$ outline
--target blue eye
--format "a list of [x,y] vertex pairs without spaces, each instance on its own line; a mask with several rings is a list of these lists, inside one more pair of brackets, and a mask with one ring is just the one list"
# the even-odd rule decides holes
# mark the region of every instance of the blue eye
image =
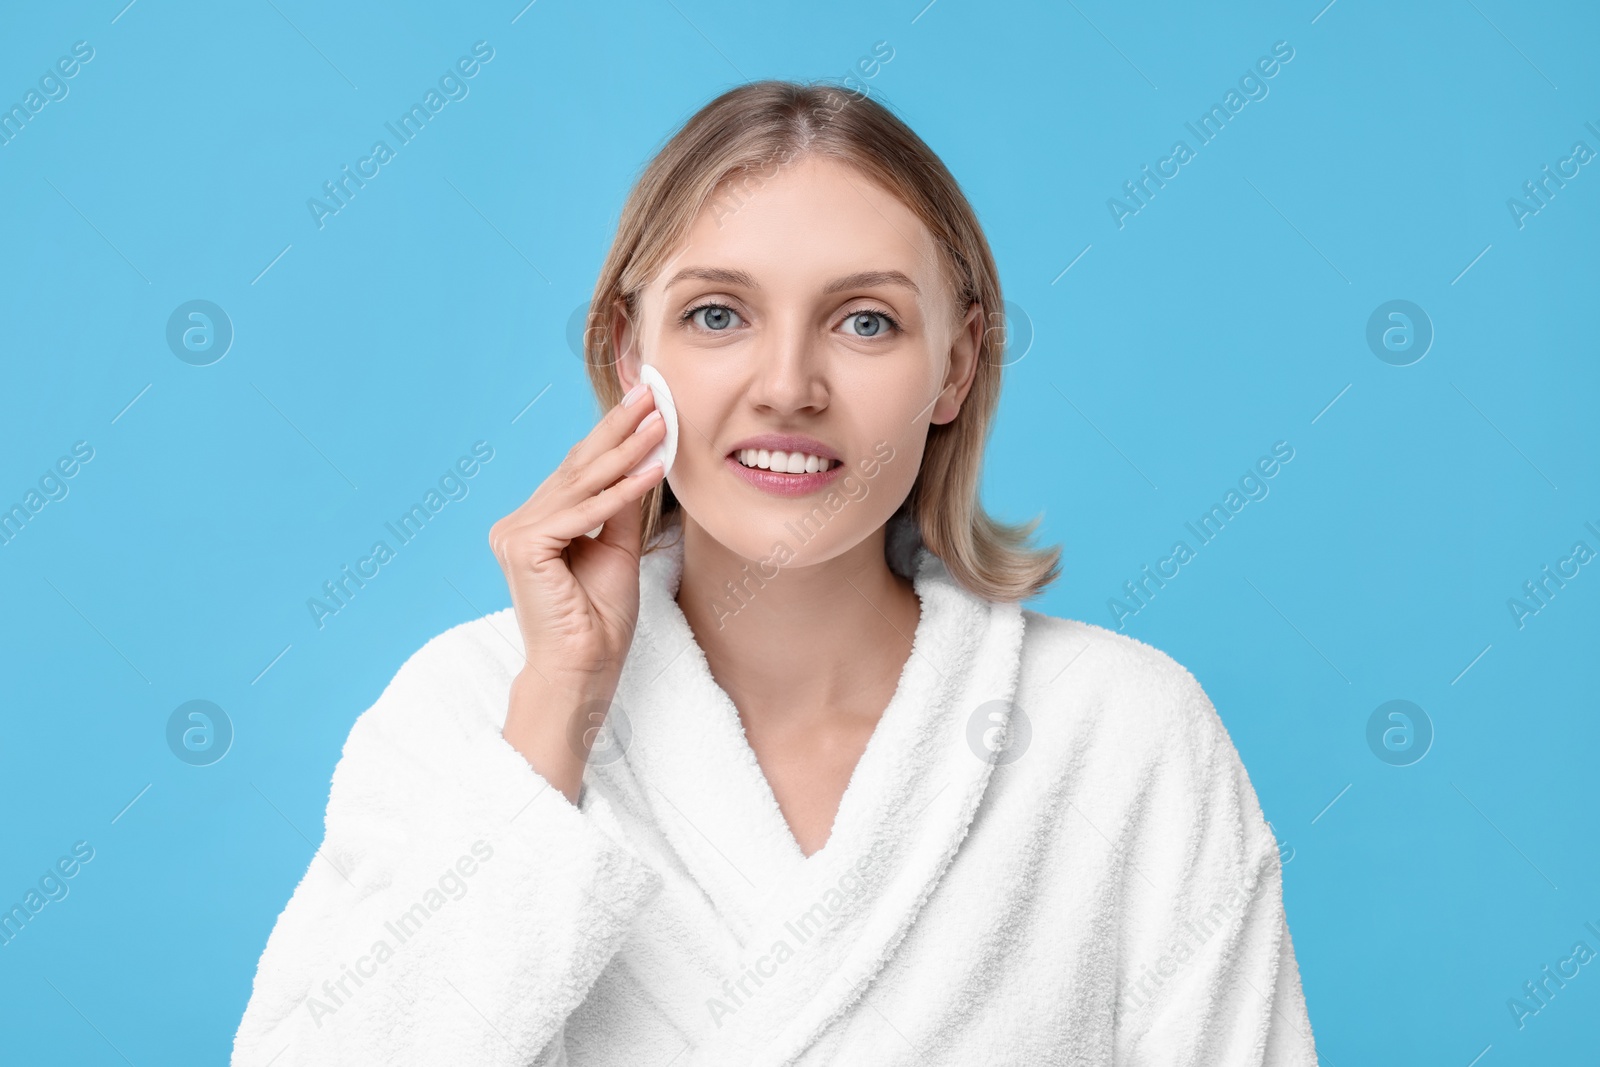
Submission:
[[718,332],[724,331],[739,321],[736,313],[725,305],[707,304],[691,309],[687,316],[698,326],[709,331]]
[[875,311],[860,311],[846,319],[846,325],[854,336],[866,338],[876,336],[886,331],[894,329],[897,325],[887,314]]

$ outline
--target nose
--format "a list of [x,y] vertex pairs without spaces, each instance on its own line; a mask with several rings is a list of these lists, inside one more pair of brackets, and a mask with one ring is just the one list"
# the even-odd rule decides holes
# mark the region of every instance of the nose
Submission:
[[755,348],[747,395],[753,406],[781,416],[799,413],[816,414],[826,408],[829,398],[825,344],[806,323],[797,318],[775,321],[761,336]]

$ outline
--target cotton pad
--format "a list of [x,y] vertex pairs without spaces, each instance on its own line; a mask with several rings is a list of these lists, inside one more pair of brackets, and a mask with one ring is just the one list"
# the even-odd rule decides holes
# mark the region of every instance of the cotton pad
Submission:
[[633,475],[640,473],[653,462],[660,460],[663,467],[663,477],[670,473],[675,457],[678,440],[678,423],[674,401],[664,378],[656,368],[650,365],[642,365],[639,379],[650,388],[657,409],[661,412],[665,426],[665,435],[662,441],[651,449],[628,474]]

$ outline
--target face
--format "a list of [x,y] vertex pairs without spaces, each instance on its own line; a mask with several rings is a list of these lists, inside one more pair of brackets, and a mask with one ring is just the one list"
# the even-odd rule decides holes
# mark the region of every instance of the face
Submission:
[[612,324],[619,341],[619,374],[625,387],[636,381],[641,360],[660,370],[673,392],[679,418],[679,449],[668,481],[688,520],[743,560],[770,560],[783,544],[788,551],[778,565],[809,565],[832,558],[872,538],[907,497],[920,468],[929,426],[954,420],[972,382],[981,327],[981,307],[957,307],[932,235],[904,204],[856,170],[837,161],[809,158],[784,167],[764,183],[713,197],[682,244],[641,294],[635,324],[617,314]]

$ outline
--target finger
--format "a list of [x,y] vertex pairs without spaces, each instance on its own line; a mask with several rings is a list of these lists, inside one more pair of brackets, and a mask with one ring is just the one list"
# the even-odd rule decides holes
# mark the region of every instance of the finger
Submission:
[[575,506],[587,499],[597,495],[634,469],[665,436],[663,416],[653,412],[640,423],[638,429],[613,448],[582,467],[569,468],[552,479],[550,486],[541,499],[540,512],[545,513]]
[[642,551],[643,493],[638,500],[624,505],[610,518],[605,521],[594,541],[623,550],[636,560],[640,557]]
[[609,486],[625,475],[633,473],[657,446],[661,445],[667,435],[664,415],[657,410],[647,415],[634,432],[613,448],[597,457],[585,467],[578,483],[591,491],[591,495]]
[[[526,518],[573,506],[582,499],[596,494],[632,467],[664,433],[664,429],[645,427],[643,433],[636,432],[654,410],[654,398],[639,397],[633,406],[619,405],[613,408],[568,454],[549,476],[512,514]],[[612,459],[605,462],[600,470],[592,470],[592,457],[599,441],[612,441],[611,446],[597,455],[604,456],[616,451],[620,446],[631,459]]]
[[542,520],[538,526],[541,535],[567,543],[608,522],[627,506],[639,500],[663,477],[663,466],[657,461],[641,474],[626,476],[604,490]]
[[656,406],[653,394],[646,386],[631,403],[623,402],[613,406],[569,453],[568,461],[579,467],[583,467],[624,441]]

